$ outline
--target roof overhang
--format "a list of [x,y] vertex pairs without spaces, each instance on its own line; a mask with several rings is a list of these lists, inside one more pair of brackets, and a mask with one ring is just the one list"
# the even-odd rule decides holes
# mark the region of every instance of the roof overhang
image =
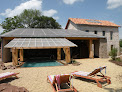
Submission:
[[42,49],[57,48],[65,48],[72,47],[76,47],[78,46],[65,38],[16,38],[11,41],[6,45],[3,47],[7,48],[22,49]]
[[1,35],[0,36],[0,37],[4,38],[5,37],[11,37],[18,38],[16,37],[23,38],[62,38],[71,37],[76,38],[74,37],[85,38],[107,38],[104,36],[100,36],[92,33],[84,32],[84,31],[69,29],[71,30],[67,29],[45,29],[31,28],[18,28],[20,29],[16,29],[14,30]]
[[70,21],[70,20],[69,18],[66,24],[65,29],[67,29]]

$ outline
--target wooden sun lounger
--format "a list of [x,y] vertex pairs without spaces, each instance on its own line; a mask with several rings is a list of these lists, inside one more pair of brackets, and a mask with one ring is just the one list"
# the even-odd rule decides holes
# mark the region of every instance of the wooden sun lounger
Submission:
[[5,72],[7,73],[1,73],[0,76],[0,81],[4,79],[9,78],[13,76],[16,76],[14,77],[18,78],[17,75],[18,74],[20,73],[9,72]]
[[[72,72],[72,75],[78,77],[84,78],[92,80],[95,80],[97,84],[98,87],[102,88],[102,84],[101,86],[100,82],[108,82],[106,83],[111,84],[111,82],[110,77],[106,76],[102,73],[101,72],[101,70],[105,69],[107,67],[102,67],[98,68],[91,72],[92,73],[79,71]],[[97,75],[97,73],[100,73],[102,74],[101,75]],[[79,74],[78,75],[78,73],[79,73]]]
[[[56,80],[56,76],[55,75],[51,75],[49,76],[48,77],[47,75],[47,80],[51,85],[54,91],[55,92],[60,92],[64,91],[62,92],[66,91],[70,91],[71,92],[71,91],[76,92],[78,91],[72,86],[68,84],[70,84],[70,80],[69,79],[70,75],[61,75],[60,78],[60,84],[65,83],[70,87],[66,89],[60,89],[58,88],[58,84]],[[50,76],[55,76],[51,79],[51,78]]]

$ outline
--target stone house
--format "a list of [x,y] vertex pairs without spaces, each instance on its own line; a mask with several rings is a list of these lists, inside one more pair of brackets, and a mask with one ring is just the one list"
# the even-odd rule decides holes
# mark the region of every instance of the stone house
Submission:
[[[106,37],[107,49],[107,55],[109,55],[109,51],[110,52],[113,47],[114,49],[114,47],[118,49],[118,56],[119,54],[119,28],[120,26],[116,24],[109,21],[99,20],[87,19],[73,18],[69,18],[67,23],[65,29],[70,29],[79,30],[90,33],[95,34],[99,36],[103,36]],[[96,56],[99,56],[95,54],[97,53],[93,54]],[[103,51],[106,52],[106,50]],[[97,52],[96,50],[95,52]],[[94,50],[94,47],[93,48]]]

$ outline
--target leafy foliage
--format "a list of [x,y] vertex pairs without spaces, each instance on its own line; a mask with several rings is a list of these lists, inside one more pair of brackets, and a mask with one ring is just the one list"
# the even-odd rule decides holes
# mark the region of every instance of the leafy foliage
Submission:
[[122,47],[122,38],[119,43],[120,43],[120,47]]
[[3,28],[4,29],[5,29],[2,34],[6,32],[10,31],[17,28],[24,28],[24,27],[21,23],[20,18],[19,20],[18,16],[14,16],[13,18],[9,17],[4,20],[6,21],[3,21],[1,25]]
[[43,16],[39,16],[41,17],[36,17],[34,23],[29,27],[34,28],[48,28],[57,29],[61,29],[61,25],[59,25],[56,21],[56,20],[51,17]]
[[41,12],[38,10],[31,10],[33,9],[26,10],[26,9],[22,12],[24,13],[22,13],[18,16],[21,22],[21,24],[28,28],[32,26],[34,24],[32,23],[36,23],[34,22],[39,20],[36,20],[36,19],[41,16]]
[[117,55],[117,48],[113,48],[110,52],[109,55],[111,56],[112,60],[115,60]]
[[119,58],[114,59],[119,62],[122,62],[122,60]]
[[72,58],[70,63],[72,63],[70,64],[77,63],[77,61],[73,59]]
[[10,17],[6,18],[5,21],[3,21],[1,25],[3,28],[4,29],[5,29],[2,34],[6,32],[10,31],[17,28],[48,28],[57,29],[61,29],[61,24],[60,26],[58,22],[56,22],[56,20],[51,17],[49,17],[41,15],[41,12],[38,10],[34,10],[30,9],[26,10],[26,8],[21,14],[13,17],[14,18]]

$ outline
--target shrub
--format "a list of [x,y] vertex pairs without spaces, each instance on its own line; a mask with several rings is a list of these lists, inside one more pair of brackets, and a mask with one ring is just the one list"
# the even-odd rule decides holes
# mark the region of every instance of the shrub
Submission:
[[112,60],[115,60],[117,55],[117,48],[113,48],[110,52],[109,55],[111,56]]
[[119,58],[114,59],[119,62],[122,62],[122,60]]
[[118,42],[120,43],[120,47],[122,47],[122,39]]
[[70,63],[72,63],[70,64],[77,63],[77,61],[73,59],[72,58]]

